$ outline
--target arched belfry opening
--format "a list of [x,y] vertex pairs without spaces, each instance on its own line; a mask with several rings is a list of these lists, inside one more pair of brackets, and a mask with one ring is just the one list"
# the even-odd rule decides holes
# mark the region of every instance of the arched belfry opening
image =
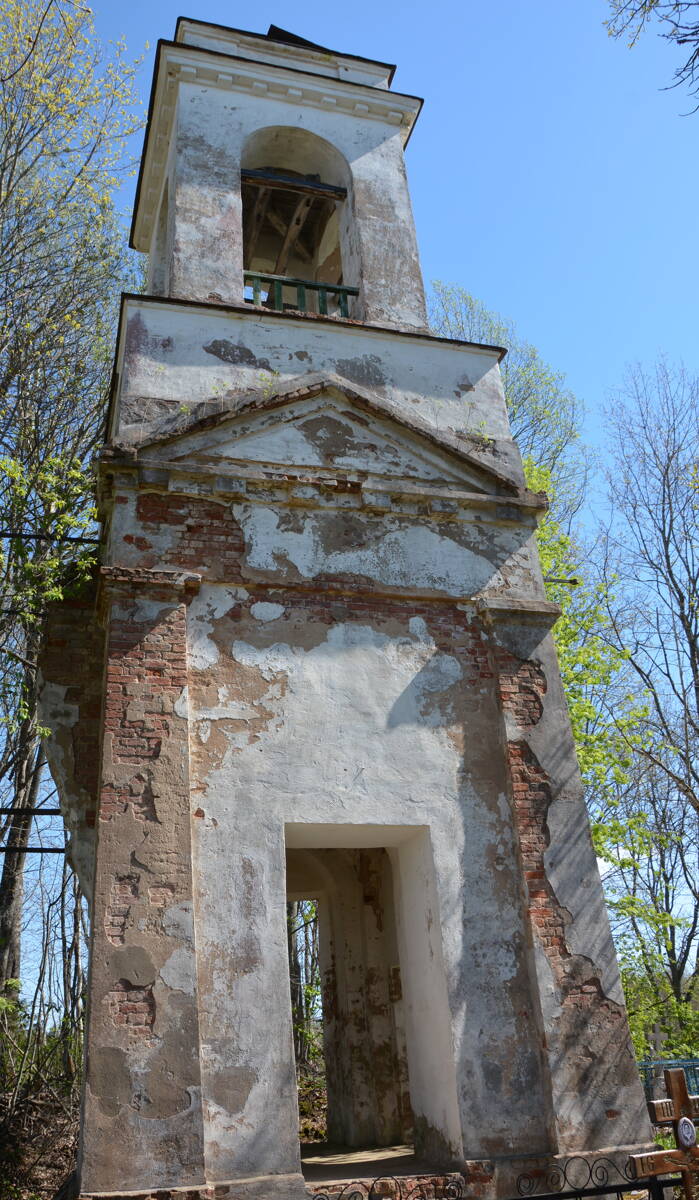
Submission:
[[357,279],[353,278],[351,243],[351,173],[345,159],[329,142],[305,130],[285,127],[269,127],[255,132],[245,144],[241,161],[241,184],[243,211],[243,248],[246,301],[278,310],[293,310],[340,316],[356,315]]

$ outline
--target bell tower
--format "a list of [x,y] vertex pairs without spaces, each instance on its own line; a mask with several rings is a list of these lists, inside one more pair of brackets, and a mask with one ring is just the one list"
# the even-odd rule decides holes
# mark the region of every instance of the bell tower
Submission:
[[42,668],[43,719],[76,867],[91,904],[89,1019],[79,1176],[82,1196],[146,1195],[301,1200],[331,1186],[301,1159],[286,932],[286,902],[310,897],[318,902],[329,1135],[343,1154],[364,1153],[351,1178],[389,1173],[459,1195],[503,1200],[563,1177],[572,1159],[592,1176],[601,1151],[621,1180],[629,1151],[644,1149],[649,1131],[550,629],[559,612],[546,598],[534,535],[547,497],[528,491],[509,427],[499,368],[503,348],[437,338],[429,332],[403,155],[422,102],[391,90],[392,66],[326,49],[274,27],[263,36],[181,18],[173,42],[159,42],[131,241],[149,260],[147,293],[123,296],[106,440],[98,461],[102,546],[94,585],[56,610],[47,625]]
[[343,315],[359,321],[426,330],[425,301],[403,155],[422,101],[389,90],[394,68],[381,63],[329,52],[273,27],[266,39],[180,18],[174,44],[160,43],[148,135],[143,159],[132,232],[132,245],[150,255],[150,291],[175,298],[232,304],[256,298],[274,308]]

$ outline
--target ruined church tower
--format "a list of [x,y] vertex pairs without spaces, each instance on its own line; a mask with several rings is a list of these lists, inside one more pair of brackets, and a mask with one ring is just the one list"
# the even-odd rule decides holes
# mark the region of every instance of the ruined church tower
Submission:
[[80,1174],[82,1196],[164,1192],[300,1200],[306,1195],[300,1155],[286,936],[286,902],[311,897],[319,904],[329,1137],[346,1148],[413,1145],[420,1174],[458,1176],[464,1194],[506,1198],[575,1156],[591,1164],[603,1153],[619,1165],[650,1136],[550,631],[558,612],[546,598],[533,535],[546,498],[528,491],[508,424],[499,369],[503,349],[434,337],[429,331],[403,154],[422,102],[391,90],[390,65],[324,49],[272,27],[266,37],[180,18],[174,41],[159,42],[131,244],[149,257],[147,292],[123,297],[107,433],[98,466],[103,541],[94,588],[58,607],[48,625],[42,671],[44,717],[75,864],[91,904],[91,971]]

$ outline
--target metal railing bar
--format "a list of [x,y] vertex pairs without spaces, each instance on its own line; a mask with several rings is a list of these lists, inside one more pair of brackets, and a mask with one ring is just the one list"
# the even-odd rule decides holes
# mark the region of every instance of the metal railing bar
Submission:
[[62,815],[62,810],[58,808],[33,809],[29,810],[14,806],[16,807],[0,807],[0,814],[5,815],[15,813],[22,813],[26,814],[30,811],[32,816],[55,816]]
[[0,854],[30,854],[34,853],[47,854],[65,854],[65,847],[42,847],[28,846],[26,847],[0,847]]
[[332,284],[327,282],[306,280],[294,277],[277,275],[272,273],[245,270],[244,275],[244,283],[246,287],[252,287],[252,303],[259,307],[263,306],[262,295],[262,286],[268,284],[266,304],[277,311],[284,311],[284,288],[296,289],[296,305],[287,306],[303,312],[308,311],[307,296],[308,291],[316,293],[318,298],[318,311],[320,315],[328,315],[328,295],[335,298],[342,318],[348,318],[349,312],[348,297],[358,295],[360,289],[341,284]]
[[246,280],[257,278],[263,281],[280,281],[283,285],[293,286],[302,285],[308,288],[315,289],[324,288],[331,292],[338,291],[343,291],[351,295],[359,295],[359,288],[341,284],[335,284],[325,281],[314,281],[290,276],[278,275],[268,272],[245,269],[244,274]]
[[515,1200],[573,1200],[588,1197],[625,1195],[636,1194],[645,1190],[650,1190],[652,1184],[659,1183],[662,1188],[682,1186],[683,1182],[682,1175],[667,1177],[648,1177],[630,1181],[622,1187],[618,1184],[583,1188],[558,1192],[541,1192],[534,1191],[521,1193]]

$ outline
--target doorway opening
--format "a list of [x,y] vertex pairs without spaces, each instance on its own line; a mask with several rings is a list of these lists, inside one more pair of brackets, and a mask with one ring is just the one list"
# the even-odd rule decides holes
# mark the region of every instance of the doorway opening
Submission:
[[379,847],[351,848],[339,847],[306,849],[287,846],[287,922],[292,1011],[299,1088],[300,1130],[304,1171],[309,1178],[322,1178],[324,1172],[343,1170],[364,1173],[368,1163],[390,1159],[392,1174],[394,1160],[413,1161],[413,1117],[410,1099],[405,1019],[396,925],[392,864],[386,849]]

